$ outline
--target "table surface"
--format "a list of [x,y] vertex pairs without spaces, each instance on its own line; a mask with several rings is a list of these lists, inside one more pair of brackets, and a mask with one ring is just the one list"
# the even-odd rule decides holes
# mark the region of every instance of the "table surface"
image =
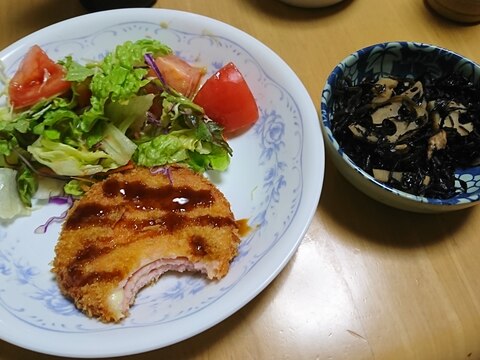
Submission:
[[[476,257],[480,252],[480,207],[439,215],[422,215],[400,211],[377,203],[353,188],[337,171],[327,158],[325,179],[321,198],[313,220],[298,250],[284,270],[261,294],[239,311],[216,326],[190,339],[163,349],[130,357],[136,360],[167,358],[316,359],[480,359],[480,263]],[[480,25],[464,25],[446,20],[433,14],[422,0],[346,0],[338,5],[321,9],[298,9],[273,0],[159,0],[155,6],[198,13],[223,21],[243,30],[263,42],[287,62],[303,82],[318,110],[321,90],[329,72],[346,55],[367,45],[390,40],[408,40],[430,43],[451,49],[476,61],[480,61]],[[0,2],[0,49],[30,33],[53,23],[86,13],[76,0],[33,0],[7,1]],[[55,358],[22,349],[0,341],[0,360]]]

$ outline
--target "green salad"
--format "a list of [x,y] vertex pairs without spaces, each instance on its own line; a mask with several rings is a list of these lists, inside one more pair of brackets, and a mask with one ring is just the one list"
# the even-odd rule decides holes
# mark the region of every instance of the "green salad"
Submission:
[[[25,57],[15,75],[5,83],[5,104],[0,111],[0,218],[9,218],[23,213],[32,206],[32,200],[43,180],[61,181],[65,195],[81,196],[89,184],[103,178],[113,171],[121,171],[133,166],[155,167],[175,163],[183,163],[197,171],[224,170],[228,167],[232,151],[223,135],[223,127],[208,117],[201,106],[196,104],[192,99],[204,70],[192,67],[178,59],[169,47],[156,40],[146,39],[119,45],[101,61],[80,64],[70,56],[54,63],[38,46],[34,46]],[[185,81],[189,82],[188,91],[178,90]],[[180,86],[173,86],[180,76]],[[164,59],[171,59],[165,68]]]

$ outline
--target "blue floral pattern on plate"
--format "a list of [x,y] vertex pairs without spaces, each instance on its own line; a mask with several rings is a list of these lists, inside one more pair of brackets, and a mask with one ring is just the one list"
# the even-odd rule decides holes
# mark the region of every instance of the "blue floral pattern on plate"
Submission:
[[[257,164],[264,173],[261,186],[263,199],[250,210],[252,225],[257,228],[256,232],[243,241],[240,247],[240,253],[232,267],[240,263],[240,259],[247,258],[247,262],[241,262],[247,272],[278,240],[296,211],[301,193],[301,183],[294,184],[296,188],[287,188],[285,172],[296,168],[299,173],[300,149],[302,142],[300,122],[296,122],[290,131],[300,134],[291,146],[296,157],[289,159],[284,158],[286,145],[285,141],[286,114],[293,119],[299,118],[299,110],[286,91],[272,81],[244,48],[230,40],[215,36],[194,34],[159,26],[153,23],[132,22],[117,25],[88,36],[56,42],[40,44],[47,52],[59,58],[70,53],[80,62],[87,60],[101,60],[109,51],[98,52],[98,38],[103,42],[107,37],[113,47],[117,44],[138,38],[139,30],[161,40],[176,50],[176,54],[193,63],[198,56],[191,48],[223,48],[222,54],[228,54],[228,58],[215,58],[205,65],[210,73],[215,72],[228,61],[235,61],[246,75],[253,71],[257,74],[259,82],[264,87],[275,86],[278,92],[277,96],[286,100],[285,109],[261,108],[260,119],[254,128],[254,134],[258,139],[259,154]],[[166,276],[161,280],[165,285],[159,296],[151,296],[151,292],[157,293],[157,289],[148,289],[140,294],[133,311],[141,313],[143,307],[155,309],[155,318],[148,311],[148,318],[142,319],[130,317],[120,326],[139,326],[174,320],[180,316],[185,316],[206,306],[220,297],[242,277],[229,277],[220,283],[209,282],[200,277],[180,276]],[[20,260],[14,247],[11,254],[0,254],[0,269],[4,269],[4,284],[14,282],[25,287],[25,293],[28,299],[41,302],[56,317],[73,316],[78,315],[69,301],[63,298],[54,282],[47,288],[43,288],[36,280],[45,276],[40,270]],[[26,321],[30,321],[37,326],[47,327],[51,330],[66,331],[87,331],[100,326],[97,322],[84,321],[84,315],[78,316],[78,324],[72,325],[60,322],[53,323],[29,314],[30,306],[22,306],[21,316],[9,300],[0,296],[1,303]],[[252,253],[252,241],[263,232],[263,227],[270,221],[277,221],[277,217],[286,219],[278,225],[278,229],[268,246],[257,253]],[[176,302],[167,312],[161,311],[163,304],[168,301]],[[18,65],[20,57],[7,70],[7,74],[11,74]],[[194,306],[190,305],[191,295],[196,295],[199,300]],[[282,198],[282,208],[278,207]],[[16,304],[22,303],[16,298]]]
[[[235,35],[231,38],[208,30],[209,20],[190,17],[189,27],[148,20],[113,20],[113,13],[108,18],[111,25],[100,25],[98,21],[91,29],[83,29],[76,34],[74,23],[68,34],[55,37],[53,41],[47,36],[27,38],[26,43],[37,42],[56,60],[70,54],[79,62],[100,60],[117,45],[125,41],[148,37],[157,38],[167,44],[180,56],[191,62],[206,67],[209,75],[231,60],[238,66],[249,83],[259,105],[260,117],[252,129],[240,137],[231,140],[234,156],[229,170],[224,174],[208,174],[229,200],[237,218],[248,218],[253,231],[241,241],[238,255],[233,262],[229,274],[220,281],[208,281],[201,276],[169,273],[164,275],[157,284],[141,291],[128,318],[118,324],[104,324],[88,318],[75,309],[71,302],[61,295],[49,268],[61,224],[57,223],[51,226],[45,235],[34,234],[34,229],[48,218],[59,214],[65,210],[62,206],[48,205],[34,211],[31,216],[0,224],[0,313],[7,314],[18,323],[44,331],[60,334],[101,334],[107,332],[118,334],[118,330],[138,329],[179,323],[194,318],[202,323],[193,323],[191,334],[222,320],[215,315],[215,310],[228,315],[249,300],[256,293],[234,295],[238,300],[232,305],[222,303],[224,298],[238,292],[237,288],[257,270],[265,280],[258,281],[258,293],[283,266],[298,244],[315,209],[323,179],[323,145],[312,100],[290,93],[290,83],[300,84],[297,78],[285,78],[286,65],[267,66],[267,58],[275,55],[253,41],[257,49],[246,48]],[[6,74],[12,75],[28,48],[23,44],[3,53],[1,60],[5,63]],[[304,151],[305,145],[316,151],[319,161],[315,169],[308,165]],[[109,348],[105,343],[101,354],[123,354],[118,342]],[[269,262],[273,273],[263,274],[258,265]],[[137,10],[132,12],[115,12],[125,19],[132,13],[153,15]],[[74,348],[59,353],[65,355],[76,355],[81,351]],[[163,11],[158,13],[180,18],[181,14]],[[281,257],[271,254],[280,249],[286,254]],[[35,348],[48,352],[42,343]],[[305,177],[312,182],[304,189]],[[88,342],[100,341],[90,336]],[[213,29],[221,26],[212,22]],[[165,343],[159,338],[158,347]],[[91,16],[99,20],[99,13]],[[204,312],[211,319],[205,320]],[[310,144],[316,136],[316,144]]]

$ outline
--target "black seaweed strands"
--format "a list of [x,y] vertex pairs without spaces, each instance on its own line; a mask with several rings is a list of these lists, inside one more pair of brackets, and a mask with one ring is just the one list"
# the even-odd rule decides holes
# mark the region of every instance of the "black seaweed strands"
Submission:
[[345,152],[359,166],[378,180],[408,193],[432,198],[445,199],[465,190],[465,185],[458,181],[456,186],[454,171],[458,168],[474,166],[480,164],[480,89],[465,78],[455,73],[436,79],[426,76],[418,79],[387,77],[365,79],[358,84],[353,84],[349,78],[339,79],[334,90],[334,97],[332,127],[333,134]]

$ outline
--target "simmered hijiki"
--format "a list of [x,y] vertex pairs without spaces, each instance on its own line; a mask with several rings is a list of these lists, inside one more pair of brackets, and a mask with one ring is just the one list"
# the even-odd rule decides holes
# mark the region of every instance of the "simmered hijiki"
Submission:
[[456,181],[454,173],[457,168],[473,166],[480,162],[480,88],[462,76],[453,74],[435,79],[425,75],[420,79],[388,77],[382,77],[367,79],[355,85],[348,77],[339,80],[334,91],[336,101],[333,105],[332,129],[335,137],[343,149],[357,165],[380,181],[406,192],[427,197],[444,199],[449,198],[462,191],[465,184]]

